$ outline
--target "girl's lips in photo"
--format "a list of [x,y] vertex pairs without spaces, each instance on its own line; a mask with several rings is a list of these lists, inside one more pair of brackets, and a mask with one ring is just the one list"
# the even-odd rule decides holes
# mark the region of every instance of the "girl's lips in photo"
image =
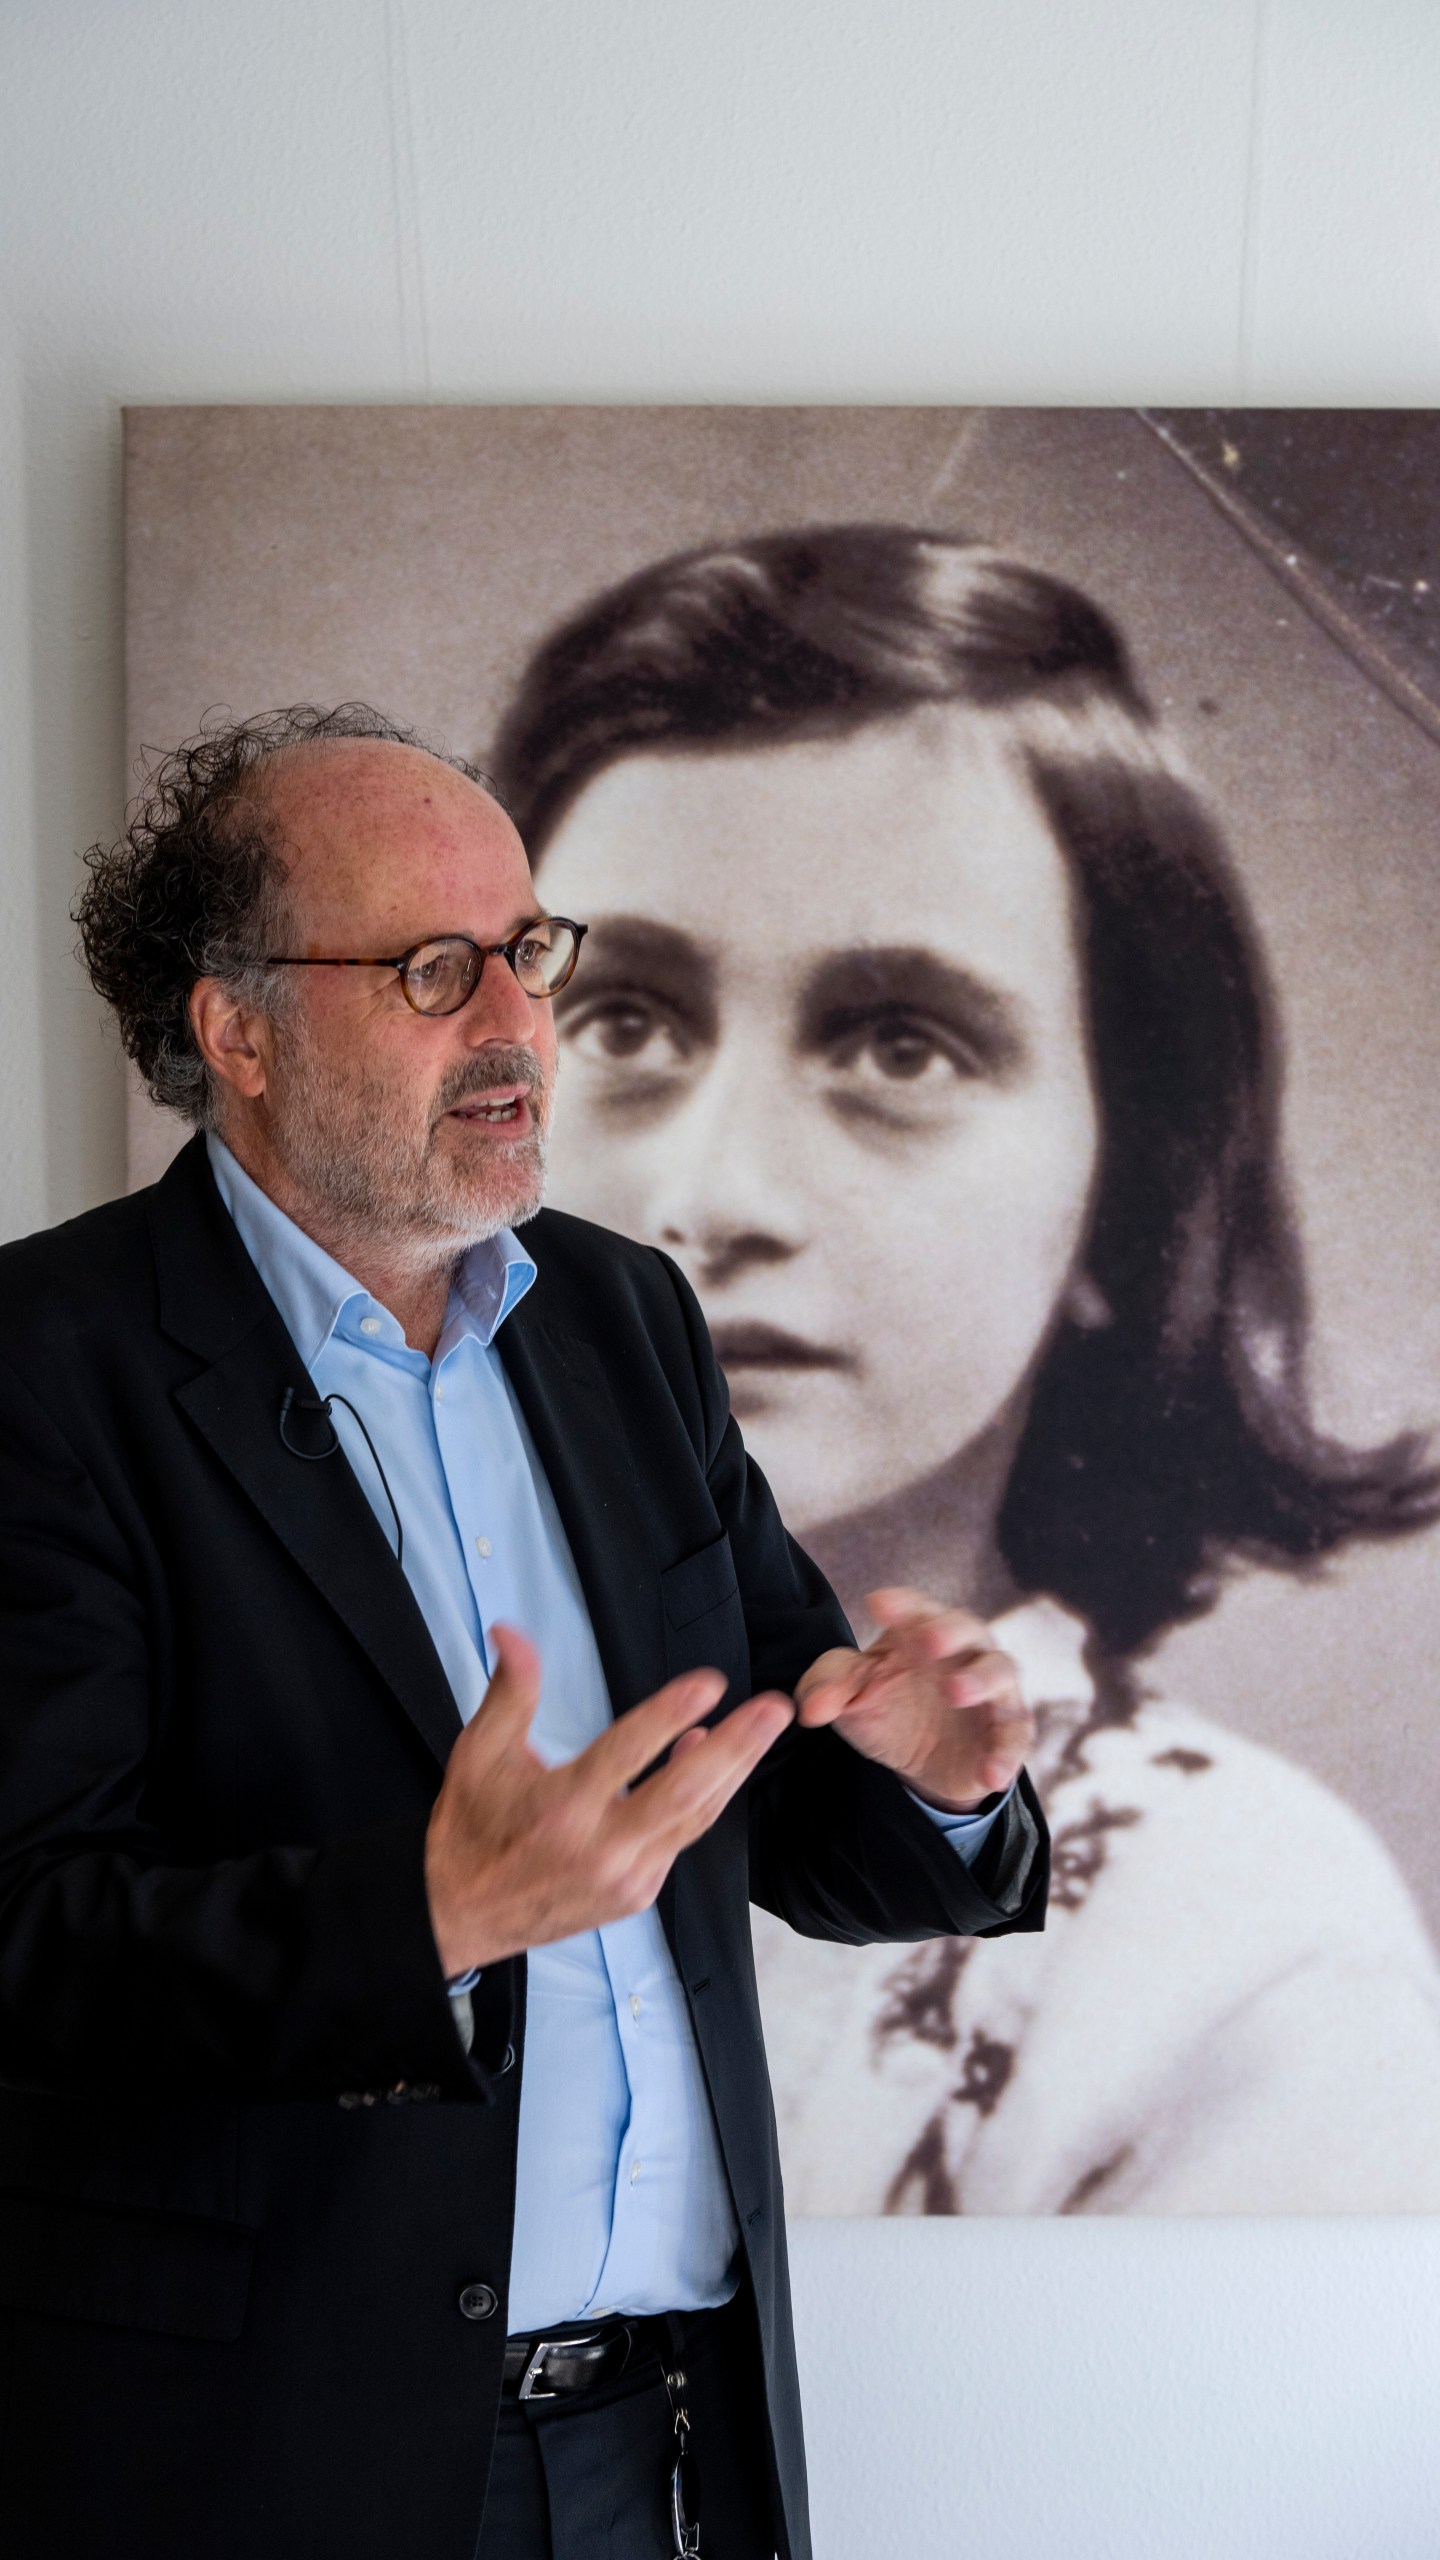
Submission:
[[815,1344],[775,1326],[761,1322],[733,1321],[711,1326],[713,1344],[721,1365],[727,1372],[737,1369],[756,1370],[851,1369],[855,1365],[849,1356],[833,1348]]

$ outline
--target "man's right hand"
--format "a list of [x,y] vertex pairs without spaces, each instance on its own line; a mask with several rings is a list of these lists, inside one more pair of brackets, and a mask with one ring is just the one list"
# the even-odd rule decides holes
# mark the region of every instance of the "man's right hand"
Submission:
[[426,1834],[425,1871],[432,1926],[443,1970],[450,1977],[651,1906],[677,1854],[707,1830],[794,1716],[793,1702],[777,1692],[756,1695],[712,1729],[696,1729],[725,1692],[725,1676],[711,1668],[685,1673],[624,1714],[573,1760],[547,1768],[527,1740],[539,1696],[540,1662],[534,1646],[517,1630],[497,1625],[491,1632],[498,1661],[483,1702],[455,1743]]

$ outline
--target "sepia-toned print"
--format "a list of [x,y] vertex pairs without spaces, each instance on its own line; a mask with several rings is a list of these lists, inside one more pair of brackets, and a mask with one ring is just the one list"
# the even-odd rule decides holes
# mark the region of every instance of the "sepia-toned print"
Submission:
[[1398,1877],[1355,1817],[1290,1767],[1148,1691],[1136,1656],[1210,1600],[1231,1557],[1287,1568],[1430,1524],[1440,1485],[1412,1442],[1345,1448],[1318,1433],[1305,1397],[1304,1281],[1279,1158],[1274,1010],[1265,965],[1215,819],[1166,755],[1117,629],[1077,590],[989,549],[893,525],[803,529],[660,562],[569,624],[538,654],[496,746],[496,769],[548,901],[591,919],[586,969],[559,1001],[566,1062],[552,1196],[677,1255],[700,1295],[749,1445],[857,1624],[874,1587],[907,1584],[997,1617],[1043,1715],[1037,1770],[1055,1840],[1055,1916],[1044,1939],[837,1952],[760,1919],[759,1961],[792,2204],[810,2212],[1166,2210],[1440,2202],[1440,1978]]
[[[1435,1219],[1428,1139],[1440,1046],[1425,988],[1440,930],[1440,714],[1429,574],[1440,508],[1436,422],[1256,420],[1090,413],[572,413],[543,412],[527,458],[513,412],[300,427],[218,413],[214,437],[155,424],[132,591],[145,720],[187,699],[162,608],[176,594],[220,669],[232,595],[236,705],[364,691],[481,757],[524,836],[543,905],[588,926],[580,967],[555,1001],[562,1056],[546,1198],[670,1253],[699,1294],[750,1452],[859,1629],[877,1588],[911,1586],[990,1617],[1039,1712],[1035,1775],[1055,1844],[1050,1916],[1043,1936],[850,1948],[804,1941],[757,1912],[755,1950],[790,2211],[801,2214],[1384,2212],[1440,2207],[1440,1985],[1423,1848],[1437,1803]],[[312,549],[264,636],[265,567],[210,569],[206,538],[247,528],[262,565],[300,525]],[[415,586],[448,581],[449,612],[395,583],[407,471]],[[374,580],[393,582],[404,646],[373,637]],[[330,492],[343,451],[356,558]]]

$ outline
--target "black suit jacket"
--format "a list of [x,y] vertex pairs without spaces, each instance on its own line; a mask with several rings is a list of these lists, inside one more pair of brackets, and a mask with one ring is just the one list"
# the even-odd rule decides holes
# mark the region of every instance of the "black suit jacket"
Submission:
[[[0,2534],[25,2560],[314,2560],[317,2554],[471,2560],[482,2509],[503,2349],[524,2015],[524,1960],[490,1968],[477,1994],[474,2052],[462,2053],[427,1917],[424,1826],[459,1719],[425,1624],[346,1460],[306,1465],[281,1445],[280,1398],[307,1374],[222,1205],[198,1140],[155,1189],[0,1252]],[[617,1712],[692,1664],[723,1666],[732,1704],[760,1685],[783,1687],[848,1630],[829,1587],[789,1538],[735,1428],[696,1301],[664,1256],[548,1211],[525,1230],[540,1276],[498,1340],[573,1547]],[[895,1780],[828,1735],[791,1732],[709,1834],[679,1860],[660,1902],[704,2062],[752,2285],[771,2420],[777,2543],[797,2560],[809,2549],[779,2179],[749,1941],[750,1895],[809,1933],[855,1941],[1041,1925],[1044,1837],[1032,1796],[1003,1828],[989,1870],[971,1877]],[[462,2317],[458,2295],[480,2283],[496,2297],[491,2318]]]

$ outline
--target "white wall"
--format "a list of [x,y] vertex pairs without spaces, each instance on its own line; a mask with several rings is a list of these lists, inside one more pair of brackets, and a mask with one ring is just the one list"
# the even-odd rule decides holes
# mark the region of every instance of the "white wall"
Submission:
[[[0,1233],[64,1216],[121,1186],[121,1086],[111,1047],[69,956],[75,849],[114,823],[122,801],[118,406],[122,400],[636,398],[1435,403],[1440,400],[1440,13],[1430,0],[125,0],[8,0],[0,30],[4,474],[0,476],[0,790]],[[1440,2454],[1429,2379],[1440,2363],[1440,2231],[1426,2224],[933,2224],[800,2227],[794,2243],[822,2560],[993,2550],[1024,2560],[1430,2560],[1440,2545]]]

